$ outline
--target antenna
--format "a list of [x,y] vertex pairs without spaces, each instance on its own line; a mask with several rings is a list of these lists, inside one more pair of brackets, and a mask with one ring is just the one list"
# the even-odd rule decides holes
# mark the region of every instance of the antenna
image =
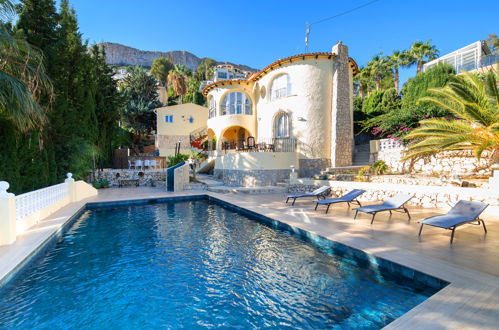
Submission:
[[313,25],[321,23],[347,14],[362,8],[370,5],[376,2],[381,1],[379,0],[372,0],[363,4],[345,11],[329,17],[310,23],[306,23],[306,27],[305,46],[306,52],[308,52],[309,41],[310,31],[310,26]]
[[306,28],[305,45],[305,52],[308,53],[309,38],[310,32],[310,24],[308,23],[306,23]]

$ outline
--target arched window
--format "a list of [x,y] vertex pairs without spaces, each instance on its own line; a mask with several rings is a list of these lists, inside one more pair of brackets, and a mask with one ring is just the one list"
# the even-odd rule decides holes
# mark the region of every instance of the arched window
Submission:
[[272,101],[273,100],[281,98],[287,96],[291,94],[291,85],[290,81],[289,76],[288,74],[282,74],[278,76],[272,81],[270,97]]
[[275,119],[275,137],[278,138],[288,138],[289,136],[289,123],[288,114],[284,113],[280,113]]
[[252,103],[250,99],[247,95],[242,92],[229,92],[225,97],[222,103],[222,115],[237,114],[243,114],[252,115]]
[[216,104],[215,99],[214,97],[210,97],[209,104],[209,118],[212,118],[216,116]]

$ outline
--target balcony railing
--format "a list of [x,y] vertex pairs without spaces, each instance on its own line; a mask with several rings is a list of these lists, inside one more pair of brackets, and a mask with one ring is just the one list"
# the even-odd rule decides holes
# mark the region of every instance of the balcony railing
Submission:
[[480,67],[486,67],[492,65],[493,65],[499,62],[499,55],[487,55],[489,56],[485,56],[480,59]]
[[296,152],[297,142],[296,138],[261,138],[257,140],[251,137],[245,139],[222,140],[222,150],[225,151],[248,152]]
[[59,184],[16,196],[16,216],[18,221],[22,220],[39,211],[69,196],[69,186],[67,182]]
[[252,113],[252,108],[251,104],[232,104],[228,106],[222,106],[221,111],[221,115],[227,115],[242,114],[251,115]]

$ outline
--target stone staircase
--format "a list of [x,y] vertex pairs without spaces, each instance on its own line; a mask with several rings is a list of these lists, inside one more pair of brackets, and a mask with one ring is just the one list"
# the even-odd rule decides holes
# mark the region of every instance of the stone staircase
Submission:
[[368,144],[363,144],[359,145],[355,145],[355,151],[353,157],[353,166],[365,166],[370,165],[370,145]]
[[328,168],[324,171],[321,171],[320,177],[324,179],[340,181],[350,181],[354,180],[360,170],[364,167],[370,165],[370,157],[369,144],[362,144],[360,145],[356,145],[352,165],[340,167]]

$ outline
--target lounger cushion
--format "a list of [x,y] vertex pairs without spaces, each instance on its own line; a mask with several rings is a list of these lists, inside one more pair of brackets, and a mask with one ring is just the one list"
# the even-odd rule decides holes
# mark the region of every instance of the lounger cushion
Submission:
[[311,193],[297,193],[295,194],[291,194],[287,196],[287,198],[291,198],[306,197],[312,197],[317,196]]
[[385,205],[386,207],[399,208],[403,206],[406,203],[412,198],[412,196],[403,194],[399,194],[384,202],[382,205]]
[[389,206],[384,204],[380,204],[378,205],[372,205],[355,208],[353,209],[355,210],[366,213],[378,212],[388,210],[395,209],[399,208],[397,207]]
[[386,211],[400,208],[412,198],[412,196],[408,195],[400,194],[382,203],[383,204],[365,206],[357,208],[354,209],[365,213],[379,212],[382,211]]
[[326,204],[324,205],[340,202],[349,202],[353,200],[365,192],[364,190],[355,189],[340,197],[336,198],[321,200],[316,203],[321,204]]
[[428,225],[443,228],[450,228],[456,225],[467,222],[472,221],[476,218],[472,218],[464,216],[457,216],[449,214],[445,214],[447,215],[442,215],[429,218],[422,220],[421,223]]
[[480,202],[472,201],[468,201],[460,200],[451,210],[450,209],[448,213],[450,216],[450,214],[470,217],[474,219],[475,218],[477,217],[487,208],[488,204]]
[[328,186],[323,186],[309,193],[297,193],[288,195],[287,198],[291,198],[308,197],[314,197],[323,194],[331,188]]
[[468,201],[460,200],[447,214],[433,217],[427,218],[420,222],[424,224],[442,228],[450,228],[457,225],[475,220],[484,211],[488,204],[479,202],[472,201]]

